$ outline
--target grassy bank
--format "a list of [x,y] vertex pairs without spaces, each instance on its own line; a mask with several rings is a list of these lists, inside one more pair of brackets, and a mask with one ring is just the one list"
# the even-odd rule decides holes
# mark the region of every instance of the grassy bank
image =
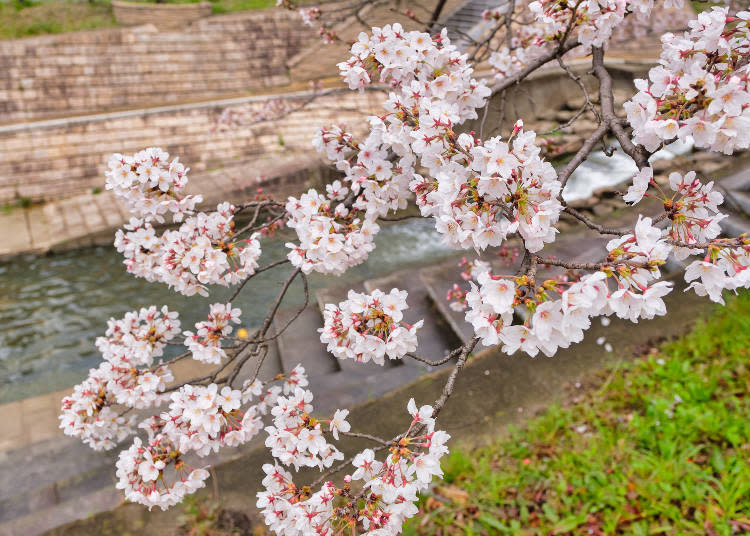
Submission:
[[[113,17],[110,2],[106,0],[16,0],[5,1],[0,0],[0,39],[12,39],[47,34],[55,34],[117,26]],[[209,0],[212,4],[214,14],[269,8],[275,5],[275,0]],[[169,3],[193,3],[201,0],[170,0]]]
[[11,39],[46,34],[53,34],[115,26],[116,24],[108,1],[96,0],[89,2],[59,1],[14,0],[7,2],[0,2],[0,39]]
[[408,526],[404,534],[696,534],[723,535],[750,533],[750,413],[748,348],[750,344],[750,293],[732,300],[686,336],[658,347],[643,347],[642,357],[601,373],[571,391],[566,401],[511,432],[508,437],[475,451],[455,449],[443,466],[446,480],[420,502],[421,511]]

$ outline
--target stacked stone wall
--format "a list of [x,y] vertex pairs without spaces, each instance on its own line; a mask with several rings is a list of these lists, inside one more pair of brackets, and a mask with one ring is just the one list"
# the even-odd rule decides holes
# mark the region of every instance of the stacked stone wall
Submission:
[[314,39],[313,31],[302,25],[297,14],[283,10],[261,11],[210,17],[196,22],[186,28],[161,30],[152,25],[81,32],[0,42],[0,117],[0,124],[28,120],[66,116],[191,101],[246,92],[253,89],[286,84],[289,80],[286,62]]
[[[191,168],[191,175],[262,158],[312,151],[312,140],[317,128],[330,123],[357,125],[363,115],[378,110],[383,96],[374,92],[358,93],[346,91],[321,96],[304,107],[276,120],[217,129],[217,122],[226,108],[235,109],[246,116],[267,106],[265,101],[201,104],[170,108],[123,112],[84,118],[74,118],[0,127],[0,204],[24,198],[34,201],[53,200],[91,191],[103,187],[107,159],[111,153],[131,153],[150,146],[160,146]],[[263,172],[249,165],[247,172],[252,179]]]

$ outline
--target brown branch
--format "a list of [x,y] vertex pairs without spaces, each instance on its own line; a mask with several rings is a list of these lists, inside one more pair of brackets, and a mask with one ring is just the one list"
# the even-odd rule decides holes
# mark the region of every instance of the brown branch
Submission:
[[345,432],[339,431],[338,434],[349,437],[360,438],[367,439],[381,444],[386,446],[392,444],[392,442],[379,437],[364,433],[352,432]]
[[648,263],[637,262],[625,260],[621,260],[614,262],[608,262],[586,263],[569,261],[553,258],[543,258],[535,255],[536,261],[540,264],[557,266],[573,270],[579,270],[598,271],[605,267],[611,267],[619,265],[625,265],[637,268],[649,269],[651,268]]
[[291,261],[287,259],[283,259],[270,264],[257,270],[242,281],[235,291],[230,297],[227,301],[231,303],[240,293],[249,280],[261,273],[268,270]]
[[[260,339],[264,338],[269,329],[274,318],[291,284],[294,280],[301,272],[301,268],[297,268],[287,279],[284,283],[280,292],[270,309],[256,335],[256,339]],[[249,352],[247,356],[238,361],[228,379],[228,383],[231,387],[241,369],[253,354],[253,352]],[[261,344],[258,348],[265,348],[266,344]],[[263,360],[259,360],[258,369]]]
[[624,152],[630,156],[635,162],[639,169],[649,166],[648,159],[652,154],[642,146],[633,144],[629,136],[625,131],[620,120],[616,115],[614,109],[614,98],[612,88],[612,79],[604,64],[604,52],[602,48],[598,47],[592,47],[592,65],[595,76],[600,80],[600,101],[602,117],[609,129],[615,136]]
[[440,397],[436,401],[433,406],[433,411],[432,418],[436,418],[443,408],[448,399],[451,395],[454,389],[456,378],[463,368],[469,355],[480,340],[479,337],[474,337],[470,342],[461,347],[461,352],[457,361],[444,387]]
[[598,142],[604,137],[608,130],[607,123],[602,123],[585,141],[582,146],[568,164],[558,174],[558,179],[561,184],[561,192],[572,174],[578,167],[590,154]]
[[605,227],[595,223],[575,209],[569,206],[564,206],[563,210],[583,223],[592,230],[596,230],[601,234],[608,234],[622,236],[631,232],[628,230],[619,230]]
[[309,288],[307,276],[302,271],[301,275],[303,283],[305,299],[303,304],[289,320],[284,327],[283,327],[274,335],[270,337],[256,341],[265,343],[274,340],[282,335],[305,310],[309,304],[310,300],[309,293]]
[[428,359],[413,353],[406,353],[406,357],[407,356],[420,362],[427,364],[431,366],[438,366],[446,363],[452,359],[462,351],[463,347],[458,347],[445,356],[444,358],[436,361],[432,361]]

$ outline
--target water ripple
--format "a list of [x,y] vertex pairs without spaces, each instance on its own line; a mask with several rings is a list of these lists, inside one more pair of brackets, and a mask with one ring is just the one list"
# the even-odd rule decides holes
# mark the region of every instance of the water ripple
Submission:
[[[152,304],[165,305],[180,312],[184,328],[205,317],[208,304],[227,299],[232,291],[219,287],[212,290],[210,299],[199,297],[187,298],[176,294],[163,285],[134,278],[126,273],[120,256],[112,248],[99,247],[46,256],[26,255],[0,266],[0,403],[64,388],[80,381],[88,369],[98,365],[100,358],[94,344],[94,339],[105,331],[107,318],[122,316],[125,312]],[[448,255],[451,251],[442,244],[430,221],[418,219],[383,227],[377,238],[377,247],[366,264],[356,267],[340,278],[311,276],[310,283],[313,291],[326,285],[337,285],[391,272],[405,267],[411,263],[429,261]],[[264,307],[279,291],[282,279],[290,272],[290,266],[282,269],[261,273],[235,303],[242,311],[245,327],[257,326],[262,320]],[[264,244],[262,264],[283,258],[287,252],[283,245],[290,237],[281,236]],[[284,307],[303,302],[301,285],[293,285]]]

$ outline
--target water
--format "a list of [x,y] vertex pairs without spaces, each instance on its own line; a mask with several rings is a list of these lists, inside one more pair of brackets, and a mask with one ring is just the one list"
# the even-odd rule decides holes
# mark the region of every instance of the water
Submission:
[[[125,312],[149,305],[164,305],[179,312],[183,328],[190,329],[195,322],[205,318],[209,304],[226,300],[234,290],[221,287],[212,288],[210,297],[185,297],[171,291],[163,284],[145,282],[126,273],[120,256],[113,248],[99,247],[46,256],[25,256],[0,265],[0,404],[65,388],[81,381],[89,368],[97,366],[101,359],[94,345],[95,338],[105,332],[107,318],[121,318]],[[386,274],[417,262],[428,262],[449,256],[454,251],[442,245],[431,221],[415,219],[383,226],[376,238],[376,248],[366,263],[350,270],[342,277],[310,275],[311,292],[328,285],[335,286]],[[243,327],[260,325],[268,303],[277,296],[284,279],[293,269],[285,265],[257,275],[232,304],[243,310]],[[283,258],[287,251],[283,244],[291,237],[283,234],[263,242],[262,266]],[[290,307],[304,302],[301,282],[294,282],[282,307]]]
[[[614,144],[615,150],[610,158],[602,151],[593,152],[588,159],[581,164],[571,176],[564,189],[562,196],[566,202],[589,198],[596,189],[605,186],[614,186],[630,179],[639,171],[633,160],[620,149],[618,144]],[[679,155],[685,154],[691,151],[693,146],[692,139],[684,143],[678,140],[652,155],[649,161],[664,159],[670,160]]]
[[[125,312],[149,305],[166,305],[180,313],[183,329],[190,329],[196,321],[204,319],[210,303],[226,301],[234,290],[221,287],[212,288],[210,298],[180,296],[159,283],[149,283],[126,273],[120,255],[112,248],[100,247],[47,256],[25,256],[0,266],[0,404],[68,387],[81,381],[88,369],[98,365],[100,357],[94,345],[95,338],[105,332],[107,318],[121,318]],[[328,285],[335,286],[383,275],[417,263],[428,263],[451,255],[452,251],[442,244],[431,220],[415,219],[383,226],[375,241],[377,246],[366,263],[349,270],[340,278],[311,274],[311,292]],[[610,158],[600,151],[595,153],[573,173],[562,195],[568,201],[589,197],[596,188],[618,184],[631,178],[637,170],[631,160],[617,150]],[[243,310],[243,326],[249,328],[259,325],[266,309],[265,305],[276,296],[291,267],[285,266],[259,274],[232,304]],[[283,234],[263,243],[262,266],[283,258],[287,251],[283,244],[292,236]],[[670,158],[689,151],[692,145],[676,143],[654,155],[653,159]],[[300,305],[305,300],[300,283],[294,283],[282,307]]]

